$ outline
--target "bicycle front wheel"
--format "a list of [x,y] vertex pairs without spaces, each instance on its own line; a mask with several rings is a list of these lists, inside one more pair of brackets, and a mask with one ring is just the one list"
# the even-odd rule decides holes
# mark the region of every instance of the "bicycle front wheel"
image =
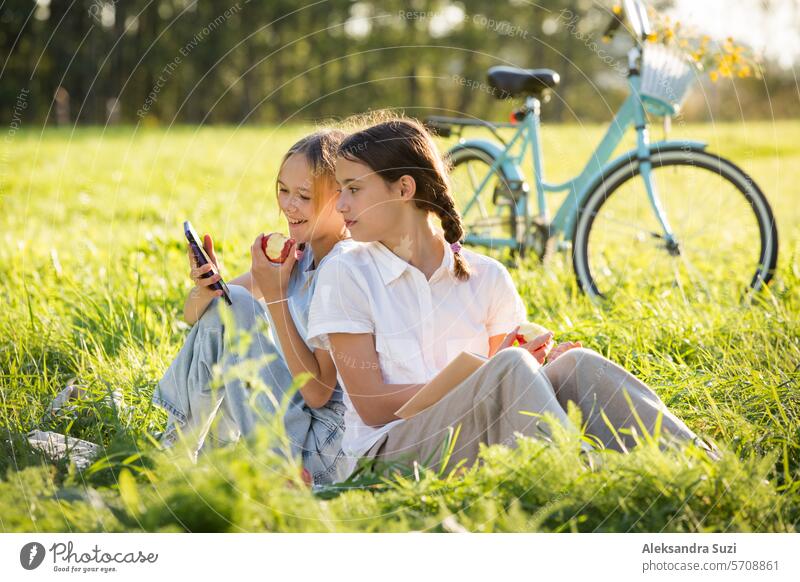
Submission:
[[765,197],[753,180],[732,163],[711,153],[697,150],[675,150],[653,153],[651,175],[663,213],[676,238],[673,244],[668,242],[648,196],[638,163],[634,160],[606,175],[586,198],[580,210],[573,239],[573,263],[577,280],[582,290],[592,296],[603,297],[620,293],[669,295],[676,292],[684,297],[722,300],[741,297],[744,291],[759,289],[771,280],[777,263],[778,247],[777,231],[772,211]]

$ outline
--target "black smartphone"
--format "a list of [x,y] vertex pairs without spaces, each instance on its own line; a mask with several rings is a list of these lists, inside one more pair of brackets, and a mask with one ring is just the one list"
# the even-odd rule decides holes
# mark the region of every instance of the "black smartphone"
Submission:
[[[184,222],[184,232],[190,247],[195,257],[198,267],[212,262],[210,258],[204,249],[202,240],[194,229],[189,220]],[[228,305],[232,305],[228,288],[224,281],[221,279],[208,287],[211,289],[222,291],[224,299]],[[216,268],[212,267],[213,271],[202,274],[200,278],[206,278],[211,277],[216,272]]]

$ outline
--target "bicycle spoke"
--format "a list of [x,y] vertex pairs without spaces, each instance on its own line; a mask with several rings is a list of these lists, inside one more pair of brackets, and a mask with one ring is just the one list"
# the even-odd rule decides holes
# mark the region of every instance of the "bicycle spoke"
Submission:
[[[471,192],[477,192],[478,187],[479,183],[475,176],[473,172],[471,163],[467,161],[466,165],[468,174],[470,177]],[[477,198],[477,202],[481,216],[484,218],[488,218],[489,214],[480,196]]]
[[711,295],[710,288],[708,282],[702,274],[694,265],[684,253],[680,258],[683,263],[687,268],[687,272],[693,272],[700,281],[702,285],[702,289],[707,299],[711,299]]
[[679,272],[678,265],[677,261],[673,260],[672,263],[674,281],[680,292],[684,303],[688,303],[685,291],[684,290]]
[[[663,219],[672,231],[671,243],[661,230],[660,223],[647,196],[643,181],[635,172],[617,182],[612,179],[604,189],[591,194],[586,208],[579,217],[574,256],[576,271],[585,289],[605,294],[629,285],[642,285],[654,289],[671,287],[687,299],[715,297],[717,293],[748,287],[756,273],[764,273],[769,267],[761,266],[763,252],[774,266],[776,248],[763,248],[762,233],[775,225],[768,205],[762,196],[756,205],[753,196],[761,196],[740,174],[722,169],[716,156],[702,152],[668,152],[663,155],[670,163],[658,163],[660,156],[655,157],[651,175],[658,194]],[[587,273],[593,285],[585,284]]]
[[[603,221],[628,227],[642,233],[649,235],[654,238],[663,238],[663,236],[659,233],[645,229],[633,223],[628,222],[608,217],[609,216],[603,216],[602,219]],[[592,213],[593,216],[598,216],[598,213]]]
[[[451,184],[462,216],[465,232],[475,239],[479,239],[490,248],[498,248],[502,246],[510,246],[505,241],[516,238],[516,216],[514,207],[498,202],[505,202],[506,198],[500,197],[496,201],[494,195],[505,182],[504,176],[492,167],[492,163],[485,152],[465,149],[461,149],[452,154]],[[504,241],[502,244],[494,245],[493,240]],[[484,189],[477,193],[482,183]],[[463,210],[469,205],[469,211]]]

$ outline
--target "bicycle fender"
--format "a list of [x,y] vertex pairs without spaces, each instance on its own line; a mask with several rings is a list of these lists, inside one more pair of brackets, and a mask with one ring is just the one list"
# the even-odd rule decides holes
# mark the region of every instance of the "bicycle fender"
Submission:
[[[649,150],[651,155],[655,153],[671,151],[692,151],[705,150],[708,144],[705,142],[690,140],[669,140],[665,141],[660,141],[649,144]],[[634,148],[623,153],[619,156],[605,164],[600,171],[590,183],[590,188],[587,188],[584,193],[587,194],[596,186],[600,178],[607,175],[612,171],[633,160],[640,160],[636,149]]]
[[651,152],[682,150],[688,151],[695,150],[705,150],[708,144],[705,142],[693,140],[665,140],[651,143],[649,147]]

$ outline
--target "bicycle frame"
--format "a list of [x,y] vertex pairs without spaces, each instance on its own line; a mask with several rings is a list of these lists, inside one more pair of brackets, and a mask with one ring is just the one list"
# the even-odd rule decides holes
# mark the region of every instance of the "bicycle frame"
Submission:
[[[644,182],[650,204],[663,230],[663,238],[667,245],[675,244],[673,232],[659,199],[656,186],[652,178],[650,156],[652,151],[672,149],[703,149],[708,145],[703,142],[683,140],[668,140],[650,143],[644,103],[652,99],[639,93],[640,78],[635,65],[639,54],[635,48],[629,56],[630,72],[628,79],[630,93],[616,113],[601,141],[591,155],[587,163],[578,175],[562,183],[549,183],[543,177],[543,158],[540,139],[540,101],[530,96],[526,101],[527,113],[512,137],[504,148],[488,140],[463,140],[454,148],[471,147],[493,154],[494,162],[462,212],[465,216],[479,198],[494,173],[502,168],[506,174],[524,179],[521,166],[529,146],[531,150],[539,217],[550,225],[551,236],[560,234],[567,240],[572,240],[579,210],[584,200],[596,187],[609,170],[624,162],[638,161],[641,177]],[[629,127],[633,125],[637,134],[637,148],[625,152],[613,160],[610,159]],[[516,246],[522,242],[514,239],[490,239],[469,234],[465,238],[466,243],[487,246]],[[546,192],[569,192],[566,199],[550,222],[546,198]],[[516,200],[517,216],[525,217],[525,233],[530,232],[531,218],[528,207],[528,192],[523,190]],[[662,102],[654,104],[663,107]]]

